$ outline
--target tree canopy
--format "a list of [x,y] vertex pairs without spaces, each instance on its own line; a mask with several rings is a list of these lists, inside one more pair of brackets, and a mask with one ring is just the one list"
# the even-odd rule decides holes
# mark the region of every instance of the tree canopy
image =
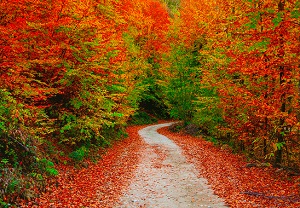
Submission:
[[[300,0],[201,0],[81,0],[49,0],[45,1],[19,0],[1,0],[0,6],[0,168],[4,171],[13,166],[15,178],[19,177],[18,173],[31,177],[59,174],[54,169],[53,154],[67,154],[76,161],[89,154],[93,148],[101,148],[109,146],[112,141],[125,135],[124,128],[131,122],[154,116],[182,120],[187,124],[195,124],[215,141],[229,144],[237,151],[242,151],[251,158],[269,162],[279,167],[284,166],[299,168],[300,148],[300,114],[299,110],[300,62]],[[12,201],[18,197],[16,193],[5,186],[1,193],[1,203],[6,203],[5,196],[10,195]],[[58,147],[65,147],[67,152],[60,152]]]

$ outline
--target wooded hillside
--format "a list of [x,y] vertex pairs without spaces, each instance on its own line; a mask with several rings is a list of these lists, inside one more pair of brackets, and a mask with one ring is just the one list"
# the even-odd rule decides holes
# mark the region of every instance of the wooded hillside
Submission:
[[45,178],[59,174],[55,167],[55,163],[77,164],[87,157],[98,160],[97,150],[110,146],[114,140],[123,138],[126,134],[124,130],[127,125],[151,122],[157,118],[171,118],[184,121],[185,125],[193,124],[214,143],[229,145],[236,152],[244,152],[249,159],[259,160],[278,167],[300,170],[300,113],[299,109],[300,81],[300,4],[299,0],[162,0],[37,0],[1,0],[0,5],[0,186],[0,202],[3,206],[25,197],[28,190],[43,186]]

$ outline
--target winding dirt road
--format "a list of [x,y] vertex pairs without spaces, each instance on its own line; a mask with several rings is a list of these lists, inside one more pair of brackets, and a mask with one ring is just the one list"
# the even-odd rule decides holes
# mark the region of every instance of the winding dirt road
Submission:
[[121,198],[116,208],[134,208],[138,207],[157,208],[170,208],[215,207],[221,208],[226,206],[223,200],[213,194],[212,190],[207,183],[206,179],[197,177],[199,174],[192,164],[188,163],[182,153],[181,149],[172,141],[166,137],[158,133],[157,134],[157,129],[171,125],[173,123],[166,123],[147,127],[139,131],[140,136],[144,139],[147,144],[141,155],[141,161],[137,169],[134,177],[128,189]]

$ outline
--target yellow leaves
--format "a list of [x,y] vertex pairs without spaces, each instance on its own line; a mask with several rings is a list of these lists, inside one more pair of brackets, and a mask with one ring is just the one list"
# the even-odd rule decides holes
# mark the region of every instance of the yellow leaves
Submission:
[[272,143],[271,145],[273,149],[274,152],[277,151],[278,148],[277,147],[276,143]]
[[56,66],[60,64],[61,63],[61,59],[60,59],[57,57],[49,57],[46,59],[34,59],[29,62],[32,64],[46,65],[47,64]]
[[91,0],[67,0],[64,10],[69,12],[69,14],[74,14],[71,16],[75,19],[80,20],[84,17],[86,17],[94,11],[95,1]]

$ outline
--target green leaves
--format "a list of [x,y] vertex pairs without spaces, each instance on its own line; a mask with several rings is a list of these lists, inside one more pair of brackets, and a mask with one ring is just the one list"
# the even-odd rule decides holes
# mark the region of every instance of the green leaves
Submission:
[[[258,11],[260,12],[252,12],[248,14],[249,22],[245,24],[246,27],[250,29],[258,29],[258,27],[257,27],[262,17],[260,16],[264,14],[265,13]],[[279,25],[283,20],[284,12],[278,12],[272,20],[272,22],[275,28],[279,26]],[[291,13],[292,17],[298,18],[299,13],[300,12],[296,10]],[[274,12],[273,10],[267,10],[267,12],[271,13],[275,13]]]
[[256,29],[261,17],[261,13],[259,12],[254,13],[253,11],[253,13],[249,13],[248,15],[250,22],[244,25],[250,29]]
[[274,25],[274,27],[280,26],[278,25],[282,22],[283,18],[283,14],[285,13],[281,12],[279,12],[277,13],[275,19],[274,17],[272,21]]
[[123,117],[125,115],[123,113],[113,112],[112,115],[114,117]]
[[281,142],[279,143],[275,143],[275,147],[277,147],[274,149],[278,150],[280,150],[285,146],[285,142]]
[[162,82],[162,85],[165,92],[165,99],[164,101],[169,108],[170,116],[174,118],[179,119],[186,121],[190,121],[192,118],[196,108],[195,102],[199,93],[199,88],[201,71],[200,68],[200,63],[197,59],[199,55],[197,51],[195,53],[194,48],[190,49],[184,46],[178,45],[180,46],[174,46],[170,55],[168,59],[172,64],[168,69],[171,76],[164,76],[165,82]]
[[5,123],[4,122],[0,122],[0,130],[3,131],[5,130]]
[[257,42],[250,46],[249,49],[250,52],[253,51],[257,50],[261,52],[265,52],[268,48],[268,46],[270,43],[270,39],[265,39],[259,42]]
[[69,157],[76,161],[77,162],[79,162],[83,160],[86,155],[87,157],[88,149],[85,147],[83,146],[81,147],[75,151],[71,152],[69,155]]
[[[57,176],[59,173],[57,169],[55,169],[54,164],[54,163],[49,160],[45,158],[39,159],[37,157],[37,162],[40,169],[41,170],[45,172],[49,176]],[[36,174],[36,177],[42,177],[38,175],[40,174]]]
[[126,87],[120,85],[114,84],[110,86],[107,86],[107,90],[108,89],[113,92],[117,92],[122,93],[126,92],[127,88],[126,90]]
[[300,17],[300,10],[298,9],[299,10],[295,10],[291,12],[291,17],[294,18],[299,19]]
[[80,110],[80,108],[83,104],[83,102],[77,98],[75,98],[71,100],[70,103],[74,108],[78,110],[79,108]]

